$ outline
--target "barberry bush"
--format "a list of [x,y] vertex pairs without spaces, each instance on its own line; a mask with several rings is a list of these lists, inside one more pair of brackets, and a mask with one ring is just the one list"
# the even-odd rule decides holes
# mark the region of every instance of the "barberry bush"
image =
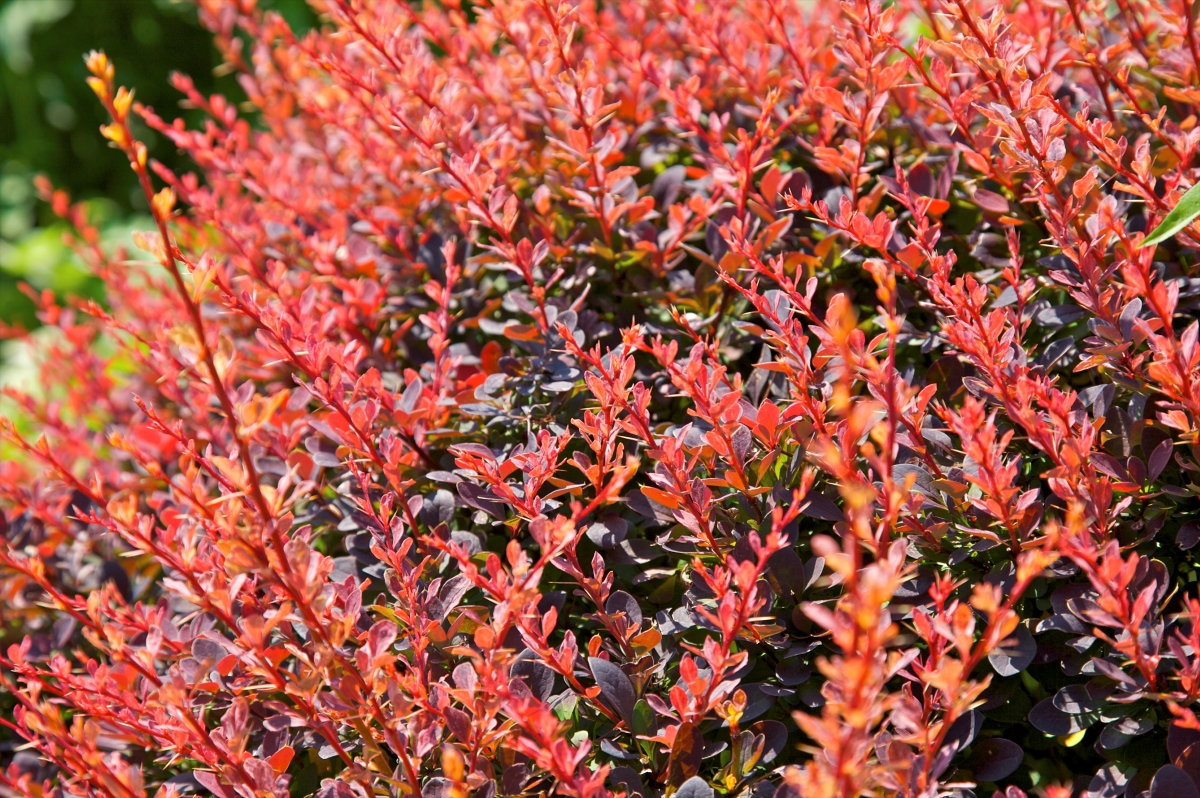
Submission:
[[[185,103],[209,116],[197,130],[137,104],[103,53],[86,57],[92,88],[112,119],[100,133],[127,156],[156,222],[130,253],[102,247],[84,205],[42,185],[83,259],[107,287],[103,303],[41,295],[41,385],[10,391],[0,475],[1,791],[8,796],[284,798],[495,798],[499,796],[813,798],[867,796],[1195,796],[1200,794],[1200,604],[1194,548],[1200,540],[1200,279],[1197,193],[1200,35],[1190,0],[479,0],[311,0],[321,24],[301,37],[250,0],[198,0],[200,14],[246,94],[240,105],[175,79]],[[179,175],[146,159],[145,136],[166,137],[197,165]]]

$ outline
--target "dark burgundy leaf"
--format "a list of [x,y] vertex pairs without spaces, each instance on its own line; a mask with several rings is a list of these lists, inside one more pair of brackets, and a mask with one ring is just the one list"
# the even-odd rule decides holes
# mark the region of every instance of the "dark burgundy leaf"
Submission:
[[806,580],[804,563],[793,548],[785,548],[771,556],[768,562],[769,571],[779,582],[784,589],[791,593],[793,597],[798,598],[803,594],[806,586]]
[[610,661],[597,657],[590,657],[588,661],[593,675],[597,683],[601,688],[601,697],[627,724],[632,725],[634,710],[637,698],[631,681],[621,668]]
[[740,465],[744,465],[748,453],[753,442],[753,437],[750,429],[743,425],[737,428],[732,437],[732,447],[736,462]]
[[1019,745],[1003,738],[989,738],[975,744],[970,757],[964,765],[973,772],[977,780],[983,782],[994,782],[1011,775],[1023,763],[1024,751]]
[[693,776],[685,781],[675,794],[675,798],[714,798],[714,791],[703,779]]
[[[1036,314],[1036,320],[1040,325],[1051,328],[1059,328],[1085,317],[1087,313],[1083,308],[1071,304],[1046,307]],[[1085,404],[1090,403],[1085,399]]]
[[837,522],[844,520],[845,516],[841,510],[832,500],[815,491],[812,491],[802,499],[801,511],[804,515],[822,520]]
[[1111,763],[1100,768],[1088,784],[1087,798],[1117,798],[1123,794],[1127,783],[1129,779],[1124,770],[1117,763]]
[[932,171],[926,162],[918,162],[905,175],[912,191],[920,196],[929,197],[934,196],[934,180]]
[[640,515],[660,523],[675,523],[674,517],[670,510],[662,505],[648,498],[640,488],[630,492],[626,498],[627,506]]
[[1113,479],[1120,481],[1129,481],[1129,476],[1127,470],[1119,460],[1106,452],[1094,452],[1091,457],[1093,465],[1100,471]]
[[1140,313],[1143,304],[1140,298],[1134,297],[1123,309],[1119,318],[1119,322],[1122,336],[1125,341],[1131,340],[1133,332],[1134,323]]
[[1090,695],[1086,685],[1074,684],[1061,688],[1055,695],[1052,700],[1054,707],[1067,714],[1074,715],[1086,714],[1096,712],[1104,706],[1104,700]]
[[1170,761],[1175,762],[1183,755],[1185,751],[1193,745],[1200,742],[1200,731],[1187,728],[1172,723],[1168,726],[1166,742],[1167,750]]
[[1192,778],[1181,769],[1173,765],[1164,765],[1156,773],[1151,783],[1150,792],[1150,798],[1200,798],[1200,792]]
[[619,766],[614,768],[610,771],[609,778],[610,784],[615,788],[625,787],[628,795],[645,795],[645,788],[639,774],[632,768],[628,766]]
[[681,784],[694,779],[697,783],[688,789],[699,791],[692,794],[694,798],[713,798],[713,792],[703,781],[695,778],[703,759],[704,743],[703,737],[695,724],[688,722],[680,725],[676,733],[676,737],[671,749],[668,770],[668,784]]
[[1097,603],[1088,599],[1079,598],[1068,600],[1069,610],[1082,620],[1095,626],[1121,627],[1120,621],[1102,610]]
[[1195,781],[1200,785],[1200,744],[1195,743],[1187,747],[1181,755],[1173,758],[1174,764],[1189,775]]
[[1152,482],[1158,478],[1170,461],[1173,450],[1173,440],[1167,439],[1161,442],[1150,454],[1148,462],[1148,480]]
[[788,729],[784,724],[773,720],[762,720],[751,725],[750,730],[757,734],[762,735],[764,739],[764,747],[760,764],[766,764],[772,761],[785,749],[788,739]]
[[598,547],[604,549],[612,549],[622,542],[628,533],[628,523],[619,517],[607,517],[598,519],[588,526],[586,532],[589,539]]
[[128,574],[120,563],[114,560],[107,560],[101,564],[100,584],[111,583],[126,602],[131,602],[133,598],[132,586]]
[[1095,722],[1095,718],[1089,715],[1070,715],[1054,707],[1053,698],[1047,698],[1035,705],[1029,715],[1029,722],[1040,731],[1056,736],[1064,736],[1080,731]]
[[470,743],[470,737],[472,725],[470,716],[465,712],[457,707],[449,706],[443,710],[447,725],[452,734],[461,742],[465,744]]
[[969,747],[979,733],[984,720],[982,713],[977,709],[973,709],[960,716],[949,728],[944,738],[943,745],[953,748],[957,752]]
[[677,200],[686,177],[686,166],[677,164],[667,168],[656,177],[652,185],[651,192],[655,199],[657,208],[666,209]]
[[712,260],[719,264],[724,256],[729,250],[728,245],[720,231],[720,225],[715,222],[711,221],[706,225],[705,235],[707,251]]
[[933,482],[932,476],[923,468],[910,464],[899,464],[893,467],[893,480],[899,485],[903,485],[909,478],[913,479],[912,489],[917,491],[931,498],[937,498],[938,494]]
[[1002,643],[998,648],[989,653],[988,659],[994,670],[1002,677],[1014,676],[1027,668],[1033,661],[1037,653],[1037,644],[1027,627],[1023,625],[1018,625],[1013,635]]
[[[519,763],[505,768],[501,781],[501,789],[504,795],[517,795],[522,792],[525,784],[528,780],[529,776],[529,770],[527,765],[523,763]],[[611,777],[615,777],[615,768]]]
[[453,798],[454,795],[453,782],[443,777],[433,777],[426,780],[421,786],[421,798]]
[[[1080,391],[1078,395],[1081,402],[1092,410],[1093,417],[1098,418],[1105,415],[1115,396],[1115,386],[1110,384],[1087,387]],[[1084,309],[1075,307],[1078,314],[1076,318],[1086,315]]]
[[937,391],[938,397],[945,400],[950,398],[962,388],[965,371],[961,360],[955,355],[947,355],[934,362],[926,372],[926,383],[937,385]]
[[600,741],[600,748],[606,754],[616,759],[625,760],[633,760],[638,758],[638,755],[625,750],[612,740],[605,738]]
[[342,459],[336,456],[337,445],[317,436],[311,436],[305,440],[305,447],[309,453],[315,465],[322,467],[328,467],[337,468],[342,466]]
[[1074,339],[1070,337],[1065,337],[1056,340],[1046,345],[1037,357],[1035,362],[1047,369],[1051,368],[1069,352],[1075,345]]
[[1132,455],[1127,461],[1126,467],[1129,473],[1130,480],[1136,484],[1141,485],[1145,483],[1147,478],[1146,467],[1141,458]]
[[1139,684],[1131,675],[1123,670],[1117,665],[1107,660],[1099,658],[1093,658],[1090,662],[1095,671],[1117,682],[1130,687],[1135,687]]
[[784,685],[792,687],[806,682],[813,672],[813,668],[803,657],[792,657],[782,661],[776,668],[776,678]]
[[[540,662],[528,658],[520,659],[511,666],[510,675],[521,680],[529,689],[532,695],[541,701],[545,702],[553,695],[555,678],[555,672]],[[630,689],[632,695],[632,687]]]
[[618,590],[610,594],[605,606],[605,612],[610,615],[615,615],[623,612],[631,627],[635,629],[640,628],[643,618],[642,612],[637,600],[627,592]]
[[444,581],[439,591],[436,602],[431,602],[430,613],[435,620],[442,621],[453,609],[457,607],[471,586],[470,580],[462,574],[458,574]]
[[52,626],[51,637],[51,641],[54,648],[60,650],[65,649],[71,641],[78,627],[78,621],[73,617],[67,615],[56,620]]

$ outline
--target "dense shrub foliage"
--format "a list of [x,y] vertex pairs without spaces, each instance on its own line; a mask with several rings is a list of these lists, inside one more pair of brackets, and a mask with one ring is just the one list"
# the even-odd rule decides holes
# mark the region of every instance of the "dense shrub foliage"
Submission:
[[[41,296],[41,319],[58,333],[44,352],[41,390],[19,395],[22,424],[0,422],[10,456],[0,465],[4,794],[138,798],[149,795],[483,798],[522,795],[789,798],[973,795],[1197,796],[1200,777],[1200,602],[1196,591],[1200,460],[1199,225],[1143,246],[1197,175],[1200,45],[1191,0],[845,0],[495,0],[481,3],[312,0],[321,24],[301,37],[249,0],[199,0],[202,17],[250,100],[243,106],[175,84],[209,121],[195,130],[134,104],[105,55],[89,55],[90,83],[112,120],[101,133],[127,156],[155,214],[139,254],[104,250],[81,205],[43,185],[108,298],[61,307]],[[199,168],[184,176],[149,161],[134,132],[144,125],[175,143]]]

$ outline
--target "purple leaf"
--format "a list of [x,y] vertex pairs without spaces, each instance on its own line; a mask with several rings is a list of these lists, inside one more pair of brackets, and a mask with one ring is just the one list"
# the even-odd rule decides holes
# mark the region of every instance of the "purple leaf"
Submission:
[[714,791],[704,780],[697,776],[693,776],[684,782],[675,794],[675,798],[714,798]]
[[1006,198],[999,194],[985,189],[977,189],[973,198],[977,206],[982,210],[986,212],[1001,215],[1010,213],[1010,207]]
[[586,528],[586,536],[598,547],[604,549],[612,549],[625,539],[628,529],[628,523],[622,519],[616,516],[599,519]]
[[1037,653],[1037,644],[1027,627],[1023,625],[1018,625],[1013,635],[1002,643],[988,655],[989,662],[997,673],[1003,677],[1014,676],[1027,668],[1033,661]]
[[1011,775],[1023,763],[1024,751],[1019,745],[1002,738],[990,738],[976,744],[965,766],[974,772],[975,778],[981,782],[994,782]]
[[762,735],[764,739],[764,747],[760,763],[765,764],[771,762],[786,748],[788,737],[787,727],[782,722],[771,720],[762,720],[751,725],[750,730],[757,734]]
[[1170,461],[1171,455],[1173,451],[1173,443],[1169,438],[1161,442],[1152,452],[1149,457],[1149,463],[1148,480],[1152,482],[1158,478]]
[[807,516],[821,520],[836,522],[845,520],[844,514],[832,500],[815,491],[810,491],[802,501],[801,513]]
[[510,675],[522,681],[529,689],[532,695],[541,701],[546,702],[553,695],[554,689],[555,673],[547,666],[533,659],[520,659],[510,668]]
[[1125,788],[1129,778],[1116,763],[1111,763],[1101,768],[1090,781],[1086,795],[1090,798],[1116,798],[1125,794]]
[[1186,728],[1173,723],[1168,727],[1166,745],[1169,758],[1172,762],[1176,762],[1189,747],[1200,742],[1200,731]]
[[632,725],[636,696],[632,683],[629,678],[620,667],[610,661],[597,657],[589,657],[589,665],[597,683],[601,689],[601,696],[609,706],[611,706],[626,723]]
[[637,600],[627,592],[618,590],[613,592],[609,597],[605,605],[605,612],[610,615],[615,615],[623,612],[631,628],[640,628],[643,620],[643,615]]
[[1086,715],[1070,715],[1054,707],[1053,698],[1047,698],[1035,705],[1029,714],[1029,722],[1040,731],[1056,736],[1062,736],[1072,734],[1082,730],[1091,725],[1095,720],[1094,716]]
[[1172,765],[1165,765],[1157,771],[1151,783],[1150,792],[1150,798],[1200,798],[1200,794],[1193,779],[1181,769]]

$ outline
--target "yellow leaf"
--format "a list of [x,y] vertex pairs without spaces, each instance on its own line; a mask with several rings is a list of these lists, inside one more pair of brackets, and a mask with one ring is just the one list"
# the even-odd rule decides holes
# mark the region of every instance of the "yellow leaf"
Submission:
[[114,124],[109,124],[101,128],[102,135],[107,139],[113,142],[122,148],[126,146],[128,142],[124,130],[120,125]]
[[1083,729],[1073,734],[1062,736],[1058,736],[1056,739],[1062,744],[1067,747],[1072,747],[1081,742],[1085,735],[1087,730]]
[[85,80],[100,100],[102,101],[107,98],[108,91],[108,87],[103,79],[96,77],[89,77]]
[[134,92],[121,86],[113,100],[113,105],[116,112],[117,119],[122,120],[126,118],[134,96]]
[[176,201],[176,196],[174,190],[169,187],[165,187],[154,196],[152,202],[152,207],[157,218],[166,219],[170,216]]

